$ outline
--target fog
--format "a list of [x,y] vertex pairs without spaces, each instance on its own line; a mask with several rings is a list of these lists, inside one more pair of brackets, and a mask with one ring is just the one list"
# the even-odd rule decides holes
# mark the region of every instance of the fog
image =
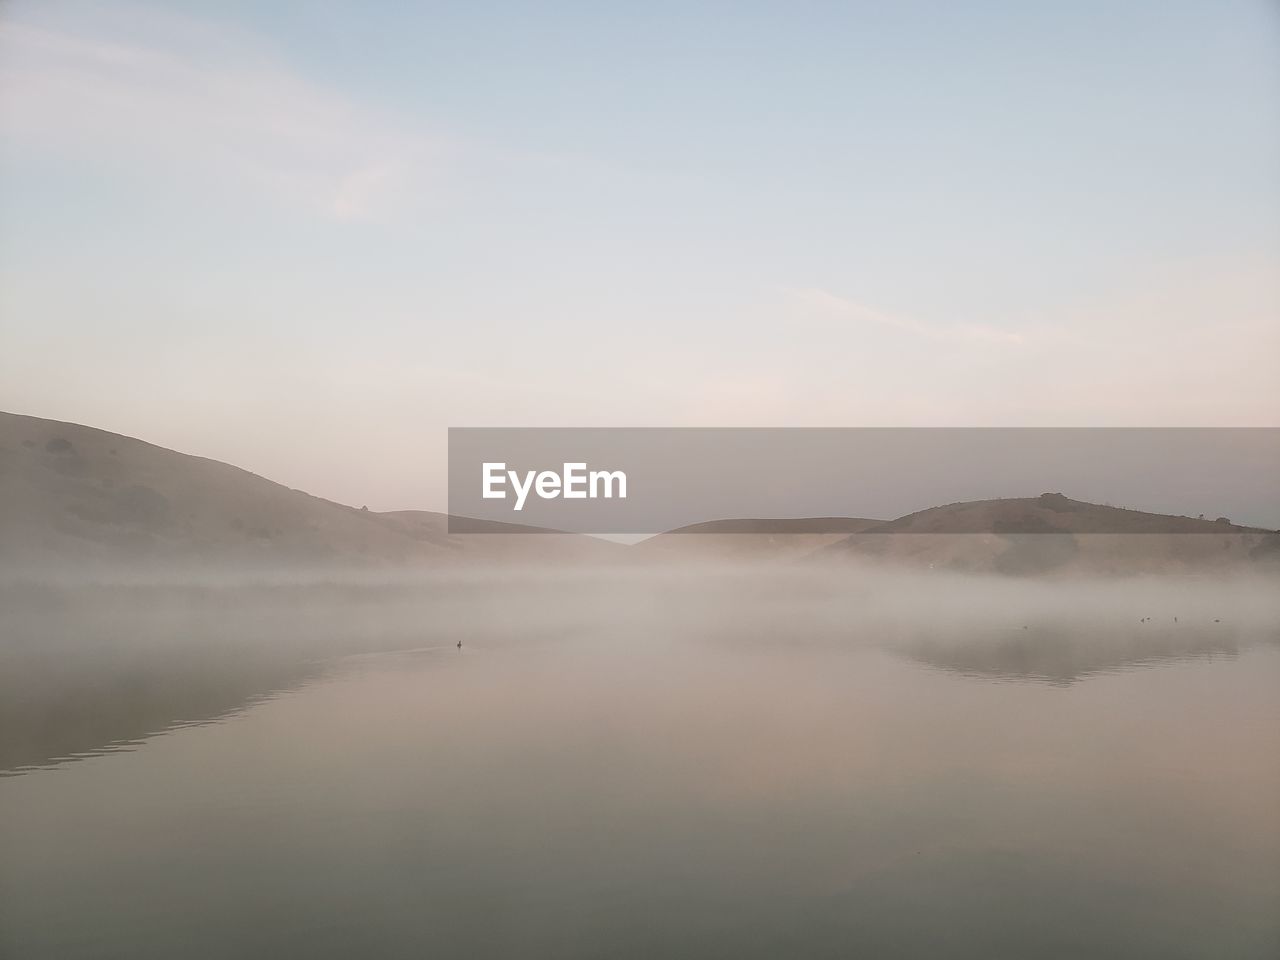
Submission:
[[1260,576],[1045,580],[1006,578],[860,565],[760,564],[589,568],[473,567],[427,574],[421,571],[240,574],[231,569],[200,577],[135,572],[110,582],[62,581],[0,585],[0,771],[128,745],[178,724],[211,720],[344,667],[351,657],[425,649],[493,653],[574,641],[587,649],[685,652],[702,648],[841,649],[872,648],[960,674],[1065,682],[1126,666],[1193,657],[1231,657],[1249,645],[1280,643],[1280,599],[1272,579]]

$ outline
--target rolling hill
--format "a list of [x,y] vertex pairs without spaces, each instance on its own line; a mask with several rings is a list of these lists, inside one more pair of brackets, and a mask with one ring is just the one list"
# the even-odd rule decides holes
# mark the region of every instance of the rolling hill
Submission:
[[1276,532],[1233,524],[1225,516],[1213,520],[1157,514],[1073,500],[1060,493],[1046,493],[1036,497],[963,502],[934,507],[868,527],[814,552],[820,559],[870,559],[901,562],[951,570],[1019,574],[1074,571],[1100,573],[1187,572],[1261,563],[1280,554]]
[[228,464],[172,451],[140,440],[84,426],[0,412],[0,570],[37,574],[72,568],[195,566],[212,568],[422,566],[497,559],[569,559],[593,557],[620,549],[617,545],[573,535],[529,536],[522,534],[450,536],[445,514],[411,511],[380,513],[336,503],[287,487]]
[[668,562],[708,562],[798,558],[840,541],[849,535],[877,525],[884,521],[855,518],[740,519],[709,521],[677,528],[641,541],[630,548],[631,559],[639,561]]

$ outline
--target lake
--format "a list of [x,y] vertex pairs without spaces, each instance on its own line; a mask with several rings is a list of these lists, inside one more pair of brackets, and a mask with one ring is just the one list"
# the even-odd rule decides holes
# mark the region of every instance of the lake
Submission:
[[0,816],[0,955],[6,958],[151,957],[1039,957],[1268,958],[1280,955],[1280,646],[1274,592],[1258,584],[1128,583],[1049,585],[942,578],[836,583],[823,574],[737,573],[476,578],[427,583],[13,590],[4,596]]

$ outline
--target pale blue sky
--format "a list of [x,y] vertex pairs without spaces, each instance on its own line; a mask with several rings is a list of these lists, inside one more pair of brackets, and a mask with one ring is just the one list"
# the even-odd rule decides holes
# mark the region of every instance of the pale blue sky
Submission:
[[1280,408],[1280,10],[1267,0],[1075,3],[371,4],[328,3],[90,4],[17,1],[0,10],[0,408],[88,423],[234,463],[319,494],[378,507],[443,507],[444,428],[450,425],[702,424],[707,425],[1277,425]]

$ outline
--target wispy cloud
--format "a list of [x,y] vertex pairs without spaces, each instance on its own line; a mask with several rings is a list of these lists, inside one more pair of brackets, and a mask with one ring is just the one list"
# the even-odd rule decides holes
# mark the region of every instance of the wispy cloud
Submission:
[[7,18],[0,21],[0,139],[26,148],[90,152],[169,177],[215,176],[338,220],[378,218],[398,208],[406,197],[424,192],[431,184],[424,175],[438,165],[445,144],[402,120],[306,79],[250,36],[148,9],[124,7],[110,20],[70,16],[54,21]]
[[987,325],[964,322],[949,324],[930,323],[911,317],[888,313],[818,288],[791,289],[787,292],[797,305],[813,314],[824,318],[841,320],[856,324],[869,324],[899,331],[912,336],[933,341],[974,342],[1009,344],[1022,344],[1027,341],[1024,334]]

